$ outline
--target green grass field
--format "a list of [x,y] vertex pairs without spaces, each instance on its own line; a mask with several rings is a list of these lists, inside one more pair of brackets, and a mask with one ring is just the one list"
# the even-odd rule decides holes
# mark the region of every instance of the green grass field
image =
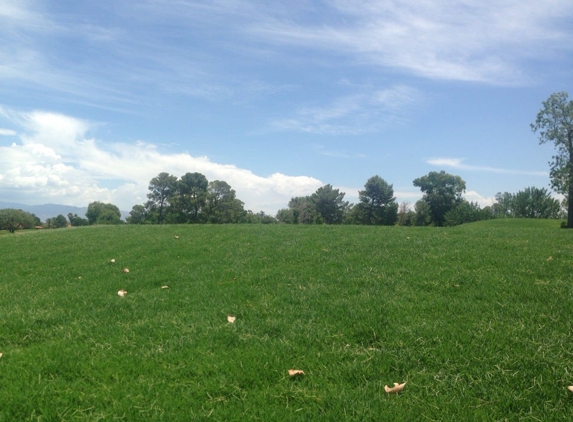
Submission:
[[[566,387],[573,384],[573,231],[559,229],[559,221],[511,220],[507,218],[449,228],[254,225],[204,226],[106,226],[25,232],[0,237],[0,421],[151,420],[176,421],[204,420],[223,421],[560,421],[573,419],[573,394]],[[386,394],[383,385],[408,382],[401,394]],[[303,369],[305,376],[289,377],[288,369]],[[234,324],[227,322],[227,315],[237,316]],[[120,288],[128,291],[124,298],[117,295]]]

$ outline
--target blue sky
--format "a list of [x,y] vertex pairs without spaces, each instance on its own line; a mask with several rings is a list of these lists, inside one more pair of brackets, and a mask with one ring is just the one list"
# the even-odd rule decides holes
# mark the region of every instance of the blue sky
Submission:
[[164,171],[179,177],[187,172],[201,172],[210,180],[227,180],[248,209],[274,214],[294,196],[307,195],[328,182],[345,193],[352,203],[370,176],[379,175],[394,186],[397,201],[414,203],[422,194],[411,181],[432,171],[445,170],[466,180],[468,200],[490,205],[496,192],[516,192],[529,186],[549,187],[548,163],[554,151],[551,145],[540,145],[530,126],[546,97],[559,90],[573,94],[573,2],[566,0],[367,1],[353,0],[271,2],[259,0],[152,0],[79,2],[70,0],[0,0],[0,200],[30,204],[55,203],[83,206],[94,200],[112,202],[124,210],[145,202],[150,179]]

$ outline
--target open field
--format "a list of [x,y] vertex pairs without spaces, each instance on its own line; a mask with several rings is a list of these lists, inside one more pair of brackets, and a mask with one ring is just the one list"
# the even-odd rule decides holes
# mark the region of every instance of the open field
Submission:
[[[559,221],[495,220],[450,228],[247,225],[217,226],[106,226],[38,231],[0,237],[0,421],[149,420],[180,421],[199,420],[324,421],[531,421],[572,420],[573,394],[566,388],[573,383],[573,231],[559,229]],[[385,394],[384,385],[408,381],[401,394]],[[290,378],[287,369],[302,369],[306,375]],[[237,317],[233,324],[226,321],[229,313]],[[121,288],[128,292],[124,298],[116,294]]]

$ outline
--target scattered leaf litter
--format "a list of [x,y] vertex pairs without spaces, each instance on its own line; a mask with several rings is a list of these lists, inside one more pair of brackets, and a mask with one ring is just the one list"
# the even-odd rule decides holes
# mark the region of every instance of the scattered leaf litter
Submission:
[[127,295],[127,291],[125,290],[119,290],[117,294],[119,295],[117,296],[124,297]]
[[386,393],[397,393],[401,392],[406,384],[406,382],[405,382],[401,384],[397,383],[394,383],[394,387],[388,387],[386,384],[384,387]]
[[234,323],[236,319],[236,317],[232,315],[228,315],[227,317],[227,321],[230,323]]
[[294,376],[298,376],[305,375],[305,372],[303,370],[295,369],[290,369],[288,370],[289,376],[293,377]]

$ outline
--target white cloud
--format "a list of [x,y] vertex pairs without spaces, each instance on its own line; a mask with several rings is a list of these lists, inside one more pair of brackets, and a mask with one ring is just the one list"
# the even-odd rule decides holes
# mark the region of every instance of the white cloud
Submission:
[[485,197],[481,195],[477,192],[472,190],[468,191],[466,191],[463,195],[464,198],[469,202],[473,202],[478,203],[478,205],[482,208],[486,206],[490,206],[494,204],[495,202],[495,197]]
[[534,176],[547,177],[548,173],[543,171],[527,170],[515,170],[484,166],[467,165],[463,163],[464,159],[456,158],[433,158],[426,161],[429,164],[441,167],[448,167],[463,170],[485,172],[505,174],[527,175]]
[[397,2],[383,2],[372,0],[354,1],[340,0],[334,2],[330,13],[322,13],[325,18],[311,25],[307,21],[279,18],[255,22],[249,29],[254,34],[278,45],[290,45],[354,57],[362,62],[373,63],[386,67],[402,69],[426,78],[484,82],[495,84],[511,84],[527,82],[529,76],[523,75],[521,61],[546,57],[550,49],[571,49],[567,42],[571,37],[571,29],[565,18],[573,13],[573,4],[567,0],[551,0],[547,4],[533,1],[495,0],[453,2],[444,0],[425,1],[409,0]]
[[96,126],[92,123],[60,114],[37,111],[28,113],[3,113],[12,117],[13,122],[22,126],[21,142],[0,148],[0,192],[6,200],[24,200],[29,203],[53,202],[84,206],[95,200],[114,203],[124,210],[129,211],[133,205],[145,202],[149,181],[161,172],[167,172],[178,177],[188,172],[200,172],[210,180],[225,180],[236,190],[238,198],[245,202],[245,208],[270,213],[286,206],[291,197],[311,194],[323,183],[317,179],[306,176],[290,176],[278,173],[265,177],[233,165],[214,163],[206,157],[195,157],[187,153],[168,154],[160,152],[155,145],[141,142],[135,144],[115,143],[111,144],[84,137],[88,131]]
[[379,129],[382,125],[402,119],[407,113],[407,107],[421,99],[421,95],[416,89],[403,85],[398,85],[385,89],[371,90],[335,99],[330,104],[312,107],[304,107],[295,112],[292,116],[272,122],[269,126],[271,130],[292,131],[311,133],[336,135],[357,134],[372,132]]
[[17,132],[13,130],[9,129],[6,129],[0,128],[0,136],[13,136],[17,134]]

